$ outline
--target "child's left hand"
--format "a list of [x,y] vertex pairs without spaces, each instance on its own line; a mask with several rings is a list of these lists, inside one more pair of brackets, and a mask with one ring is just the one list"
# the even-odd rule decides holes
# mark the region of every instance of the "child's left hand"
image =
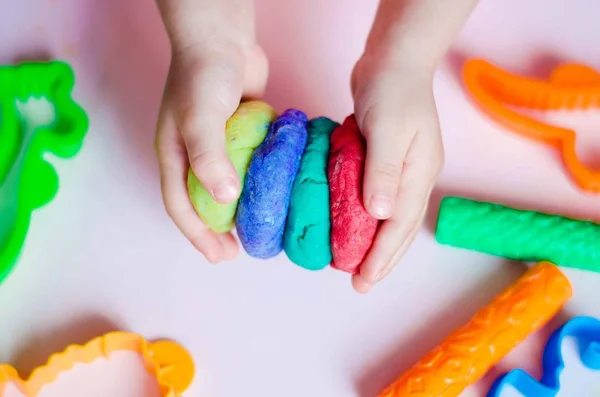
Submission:
[[372,286],[390,273],[417,234],[425,215],[430,195],[442,167],[444,158],[443,147],[432,89],[433,68],[427,68],[416,63],[386,61],[384,56],[364,55],[355,67],[352,78],[352,88],[355,104],[355,113],[359,127],[367,141],[367,153],[363,189],[363,198],[365,206],[371,215],[384,221],[379,229],[371,249],[360,268],[360,273],[353,276],[352,284],[358,292],[368,292]]

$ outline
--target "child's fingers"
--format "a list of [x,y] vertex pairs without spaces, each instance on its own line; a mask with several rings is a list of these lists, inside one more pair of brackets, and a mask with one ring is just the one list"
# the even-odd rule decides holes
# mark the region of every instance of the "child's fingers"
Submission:
[[377,105],[368,109],[363,116],[359,109],[358,119],[359,125],[367,141],[367,152],[363,188],[363,200],[366,208],[373,217],[380,219],[387,219],[391,217],[394,209],[402,172],[404,160],[414,135],[404,121],[404,117],[400,114],[395,114],[389,111],[382,111]]
[[384,222],[380,228],[374,241],[373,245],[360,269],[359,277],[366,284],[372,286],[381,280],[387,267],[398,252],[404,253],[418,232],[426,209],[429,194],[432,184],[431,179],[424,178],[419,171],[411,172],[408,166],[400,187],[401,192],[397,206],[398,215]]
[[187,182],[188,165],[186,151],[176,128],[173,118],[169,116],[164,116],[159,123],[156,141],[156,149],[160,167],[161,187],[166,211],[183,234],[210,262],[215,263],[222,261],[226,253],[224,245],[219,239],[209,228],[205,226],[196,213],[188,197]]
[[254,45],[251,49],[247,51],[244,70],[243,97],[247,99],[259,99],[263,96],[267,83],[269,71],[269,64],[265,53],[258,45]]
[[235,259],[239,252],[239,243],[230,231],[229,233],[222,234],[218,236],[224,248],[224,260],[228,261]]
[[[378,234],[378,240],[380,240],[380,248],[374,251],[371,258],[371,253],[367,259],[368,263],[360,273],[354,276],[353,284],[362,289],[357,289],[358,292],[363,293],[368,292],[373,285],[388,276],[411,245],[417,235],[426,213],[428,200],[430,193],[424,200],[421,214],[416,221],[410,220],[405,223],[399,222],[395,225],[389,225],[389,232],[381,230],[381,239]],[[392,220],[387,220],[384,226],[394,221]],[[404,231],[408,228],[408,232]],[[393,252],[394,248],[397,251]]]
[[400,184],[398,197],[395,206],[395,215],[390,219],[385,221],[378,232],[372,247],[360,269],[360,281],[367,285],[373,285],[387,275],[396,262],[404,253],[416,235],[421,225],[426,212],[428,201],[440,170],[443,159],[441,140],[436,134],[421,133],[416,135],[407,155]]
[[171,103],[175,110],[177,124],[186,146],[191,168],[206,189],[218,202],[227,203],[234,201],[239,196],[241,189],[239,178],[226,153],[225,138],[226,122],[238,107],[242,94],[243,72],[240,59],[235,50],[227,51],[219,50],[179,57],[177,61],[182,63],[176,67],[176,77],[174,90],[176,94]]

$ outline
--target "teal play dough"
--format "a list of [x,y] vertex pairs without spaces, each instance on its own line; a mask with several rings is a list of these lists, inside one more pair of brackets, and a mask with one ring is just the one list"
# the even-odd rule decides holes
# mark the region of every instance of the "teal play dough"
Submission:
[[321,270],[331,262],[330,232],[331,226],[330,215],[329,188],[327,176],[327,168],[330,145],[330,135],[339,124],[325,117],[312,119],[308,125],[308,141],[300,167],[294,183],[284,237],[284,249],[289,259],[296,264],[310,270]]

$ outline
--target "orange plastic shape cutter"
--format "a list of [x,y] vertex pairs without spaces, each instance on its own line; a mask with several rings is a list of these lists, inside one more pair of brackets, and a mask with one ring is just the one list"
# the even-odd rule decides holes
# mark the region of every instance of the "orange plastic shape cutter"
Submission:
[[123,332],[113,332],[97,338],[84,345],[70,345],[66,350],[51,357],[46,364],[35,369],[27,380],[21,379],[16,370],[12,366],[4,364],[0,365],[0,396],[4,396],[4,391],[9,383],[15,384],[23,394],[29,397],[36,397],[43,387],[54,382],[62,372],[70,371],[77,364],[90,363],[98,359],[108,357],[111,353],[121,351],[130,351],[140,354],[149,373],[155,377],[162,397],[180,397],[192,382],[194,375],[194,364],[190,355],[183,347],[176,343],[169,341],[148,342],[139,335]]
[[525,136],[545,143],[557,148],[561,151],[564,163],[575,182],[583,189],[591,192],[600,193],[600,171],[591,170],[579,160],[576,150],[576,131],[545,123],[511,109],[511,106],[543,111],[585,109],[600,105],[600,74],[593,69],[581,64],[564,64],[554,69],[548,81],[523,77],[509,73],[482,59],[473,59],[466,62],[463,71],[463,78],[466,89],[472,96],[477,104],[496,121]]
[[557,267],[548,262],[541,262],[529,270],[512,285],[501,293],[489,304],[475,315],[470,322],[455,331],[386,389],[378,397],[458,397],[465,388],[477,382],[496,364],[530,334],[539,329],[555,316],[561,308],[572,295],[572,288],[568,280]]

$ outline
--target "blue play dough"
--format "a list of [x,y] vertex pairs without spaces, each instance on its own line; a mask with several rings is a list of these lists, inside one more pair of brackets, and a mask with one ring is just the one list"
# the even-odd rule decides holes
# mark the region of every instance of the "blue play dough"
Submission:
[[301,160],[307,141],[307,117],[303,112],[296,110],[287,110],[272,124],[264,141],[256,150],[252,157],[239,201],[236,217],[236,225],[238,236],[243,247],[250,256],[263,259],[274,257],[282,251],[283,247],[282,241],[293,183],[299,168]]

